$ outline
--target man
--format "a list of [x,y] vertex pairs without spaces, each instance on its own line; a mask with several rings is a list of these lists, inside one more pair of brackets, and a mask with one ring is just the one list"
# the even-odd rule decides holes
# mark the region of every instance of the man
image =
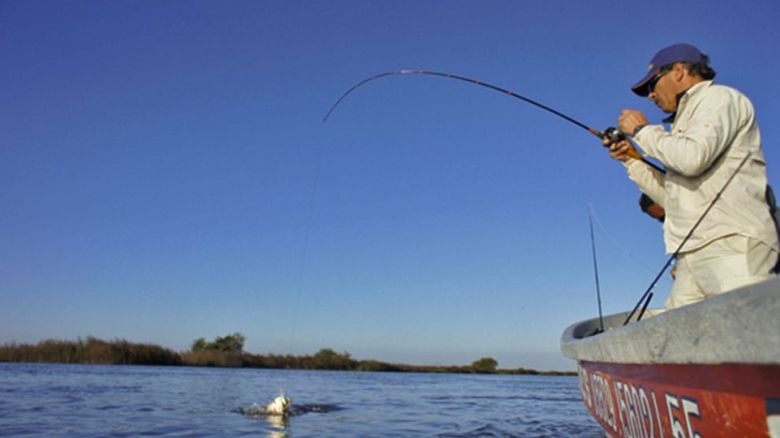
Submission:
[[712,83],[716,72],[709,66],[709,58],[692,45],[676,44],[659,51],[651,61],[648,72],[632,89],[637,95],[648,98],[670,116],[663,121],[672,123],[669,132],[661,125],[650,125],[645,115],[638,110],[624,110],[619,118],[619,128],[630,135],[647,155],[663,163],[668,171],[664,174],[629,156],[634,150],[629,140],[610,145],[610,156],[624,163],[630,179],[665,210],[664,237],[667,253],[675,251],[746,155],[751,156],[677,256],[677,278],[665,305],[669,309],[693,303],[730,290],[770,278],[778,257],[778,238],[765,197],[767,182],[764,157],[760,143],[760,134],[751,102],[736,89]]

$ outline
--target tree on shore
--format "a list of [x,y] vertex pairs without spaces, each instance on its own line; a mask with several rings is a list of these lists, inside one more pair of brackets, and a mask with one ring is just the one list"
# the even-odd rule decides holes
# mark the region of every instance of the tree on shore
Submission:
[[474,362],[470,365],[474,372],[481,373],[495,373],[497,369],[498,363],[496,360],[491,357],[484,357]]
[[344,352],[340,354],[329,348],[323,348],[313,356],[312,360],[314,369],[328,369],[347,370],[356,368],[358,364],[353,360],[348,352]]
[[212,350],[228,352],[241,353],[243,350],[244,343],[246,338],[241,333],[237,332],[223,337],[218,337],[212,342],[208,342],[203,338],[199,338],[194,341],[191,347],[191,352],[208,351]]

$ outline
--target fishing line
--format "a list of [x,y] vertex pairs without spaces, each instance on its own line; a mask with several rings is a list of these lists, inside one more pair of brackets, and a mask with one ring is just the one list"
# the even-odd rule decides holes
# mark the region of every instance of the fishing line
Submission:
[[[367,83],[382,78],[392,76],[415,75],[427,75],[440,77],[457,80],[487,88],[510,96],[528,103],[557,116],[579,127],[584,129],[593,135],[601,139],[608,139],[610,144],[614,143],[627,139],[626,134],[619,130],[613,127],[608,128],[602,131],[592,128],[585,124],[565,114],[535,100],[498,86],[475,79],[444,72],[421,70],[405,69],[381,73],[367,78],[355,84],[344,93],[340,97],[329,110],[323,119],[324,123],[331,115],[344,99],[357,89]],[[639,154],[636,150],[632,150],[630,156],[641,161],[659,171],[664,172],[661,168],[649,161]]]
[[[304,226],[304,233],[301,251],[299,257],[295,292],[295,296],[293,304],[293,313],[291,323],[291,332],[287,350],[290,357],[294,357],[292,350],[297,338],[297,334],[300,304],[304,281],[309,258],[311,233],[314,218],[316,199],[316,195],[318,190],[323,152],[321,147],[317,147],[315,155],[315,168],[310,190]],[[287,363],[284,381],[284,386],[289,389],[290,385],[292,370],[291,365]],[[280,393],[285,394],[284,388],[280,388]]]
[[651,273],[655,272],[655,269],[651,267],[635,256],[613,236],[608,232],[599,217],[592,205],[588,204],[590,205],[590,211],[597,226],[613,245],[625,253],[628,257]]
[[684,246],[707,215],[711,210],[715,204],[720,198],[722,194],[733,180],[752,154],[749,151],[722,187],[690,230],[673,254],[672,254],[641,297],[622,325],[627,325],[633,316],[641,306],[641,310],[637,317],[637,322],[641,319],[653,296],[652,290],[660,278],[666,270],[676,258]]

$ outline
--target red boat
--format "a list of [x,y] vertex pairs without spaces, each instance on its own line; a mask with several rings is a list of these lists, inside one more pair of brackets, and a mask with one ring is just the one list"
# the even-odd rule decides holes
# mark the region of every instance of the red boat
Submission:
[[563,354],[577,361],[581,394],[586,407],[610,437],[645,438],[780,437],[780,278],[734,291],[691,305],[668,311],[623,326],[627,312],[603,318],[604,331],[600,332],[599,318],[576,323],[567,328],[562,337],[561,346]]

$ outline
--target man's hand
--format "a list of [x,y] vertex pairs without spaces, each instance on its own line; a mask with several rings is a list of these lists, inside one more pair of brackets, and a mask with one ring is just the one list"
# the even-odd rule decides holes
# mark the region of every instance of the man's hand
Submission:
[[603,142],[605,147],[609,147],[610,151],[610,157],[619,161],[625,162],[633,158],[636,158],[640,156],[638,152],[633,146],[630,141],[626,140],[610,144],[609,144],[607,140]]
[[627,109],[623,111],[618,120],[619,129],[629,135],[632,135],[638,127],[644,126],[648,124],[648,119],[643,113],[637,110],[631,110]]

